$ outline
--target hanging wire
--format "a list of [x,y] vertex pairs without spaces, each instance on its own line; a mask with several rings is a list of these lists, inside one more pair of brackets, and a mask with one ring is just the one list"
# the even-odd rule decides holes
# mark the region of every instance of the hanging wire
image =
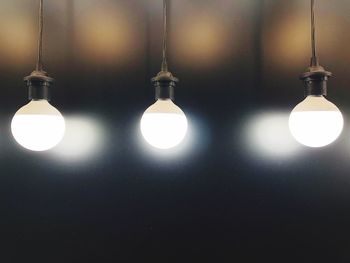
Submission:
[[317,56],[316,45],[316,36],[315,17],[315,0],[311,0],[311,35],[312,47],[312,51],[311,66],[317,66],[319,65]]
[[167,11],[168,4],[168,0],[163,0],[163,57],[161,69],[163,72],[167,72],[168,71],[167,58],[167,44],[168,28],[167,23],[168,23],[167,19],[167,15],[168,9]]
[[37,58],[36,71],[40,71],[39,72],[43,71],[42,53],[43,37],[43,24],[44,20],[43,13],[43,0],[39,0],[39,25],[38,44],[38,51]]

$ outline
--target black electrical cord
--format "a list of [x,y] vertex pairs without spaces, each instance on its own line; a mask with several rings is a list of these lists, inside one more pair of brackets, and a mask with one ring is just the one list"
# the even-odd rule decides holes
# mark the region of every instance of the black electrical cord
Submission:
[[315,0],[311,0],[311,33],[312,51],[311,66],[314,67],[315,67],[319,66],[318,57],[317,59],[316,42],[316,35],[315,16]]
[[167,15],[168,10],[167,9],[168,4],[168,0],[163,0],[163,58],[162,62],[161,71],[166,72],[168,71],[167,58],[167,38],[168,34]]
[[36,71],[41,72],[43,71],[42,52],[43,38],[43,25],[44,21],[43,12],[43,0],[39,0],[39,25],[38,44],[38,51],[37,58]]

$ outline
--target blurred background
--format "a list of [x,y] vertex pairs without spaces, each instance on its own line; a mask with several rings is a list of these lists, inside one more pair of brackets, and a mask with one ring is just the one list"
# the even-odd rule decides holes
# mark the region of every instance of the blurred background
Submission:
[[15,142],[10,132],[10,120],[18,108],[27,103],[27,93],[22,77],[29,75],[35,65],[37,30],[37,0],[1,0],[0,5],[0,74],[2,94],[0,120],[0,201],[1,205],[0,234],[3,262],[41,261],[50,262],[136,262],[141,261],[168,262],[294,262],[350,262],[350,127],[349,52],[350,4],[349,0],[317,1],[317,22],[319,55],[322,66],[335,74],[329,82],[329,99],[341,109],[345,118],[344,132],[336,142],[325,148],[311,149],[298,145],[288,132],[288,114],[303,97],[303,87],[297,76],[308,66],[310,55],[309,18],[309,1],[261,0],[173,0],[170,9],[169,58],[170,69],[181,81],[176,91],[176,102],[185,112],[191,126],[184,144],[174,150],[165,152],[154,150],[142,140],[139,129],[139,121],[144,111],[154,100],[154,91],[149,80],[160,70],[162,29],[162,0],[45,0],[44,60],[46,71],[56,79],[52,102],[66,117],[67,133],[61,144],[50,152],[36,153],[25,150]]

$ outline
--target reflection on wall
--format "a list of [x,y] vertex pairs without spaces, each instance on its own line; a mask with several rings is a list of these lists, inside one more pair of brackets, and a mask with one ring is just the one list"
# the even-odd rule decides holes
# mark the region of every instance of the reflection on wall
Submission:
[[66,130],[65,135],[61,143],[50,152],[50,156],[56,160],[67,162],[85,162],[99,155],[103,149],[105,145],[107,138],[107,134],[105,130],[105,127],[101,121],[86,115],[69,115],[65,116],[66,126]]
[[257,158],[271,160],[278,160],[290,158],[296,155],[301,146],[296,142],[290,133],[288,126],[289,113],[285,112],[280,112],[272,111],[270,112],[263,112],[251,117],[244,128],[243,133],[245,137],[244,142]]

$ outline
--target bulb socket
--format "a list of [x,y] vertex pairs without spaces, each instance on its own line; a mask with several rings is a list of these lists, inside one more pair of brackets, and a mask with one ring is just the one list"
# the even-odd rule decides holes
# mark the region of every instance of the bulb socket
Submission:
[[318,66],[316,67],[310,67],[307,72],[303,73],[300,77],[300,78],[304,83],[304,90],[305,96],[326,96],[327,94],[327,83],[328,79],[332,76],[332,73],[324,70],[322,67]]
[[160,99],[164,100],[169,99],[173,100],[175,99],[174,92],[174,88],[176,84],[173,82],[155,82],[154,84],[153,82],[155,89],[155,98],[156,100]]
[[29,100],[45,100],[50,101],[51,95],[50,88],[54,81],[54,79],[47,76],[48,75],[44,72],[40,72],[34,71],[31,75],[24,78],[25,85],[28,87],[28,96]]
[[156,100],[160,99],[164,100],[169,99],[174,100],[175,98],[175,94],[174,90],[179,80],[173,76],[170,72],[164,71],[160,71],[157,76],[153,78],[152,79],[151,81],[155,88],[155,98]]

